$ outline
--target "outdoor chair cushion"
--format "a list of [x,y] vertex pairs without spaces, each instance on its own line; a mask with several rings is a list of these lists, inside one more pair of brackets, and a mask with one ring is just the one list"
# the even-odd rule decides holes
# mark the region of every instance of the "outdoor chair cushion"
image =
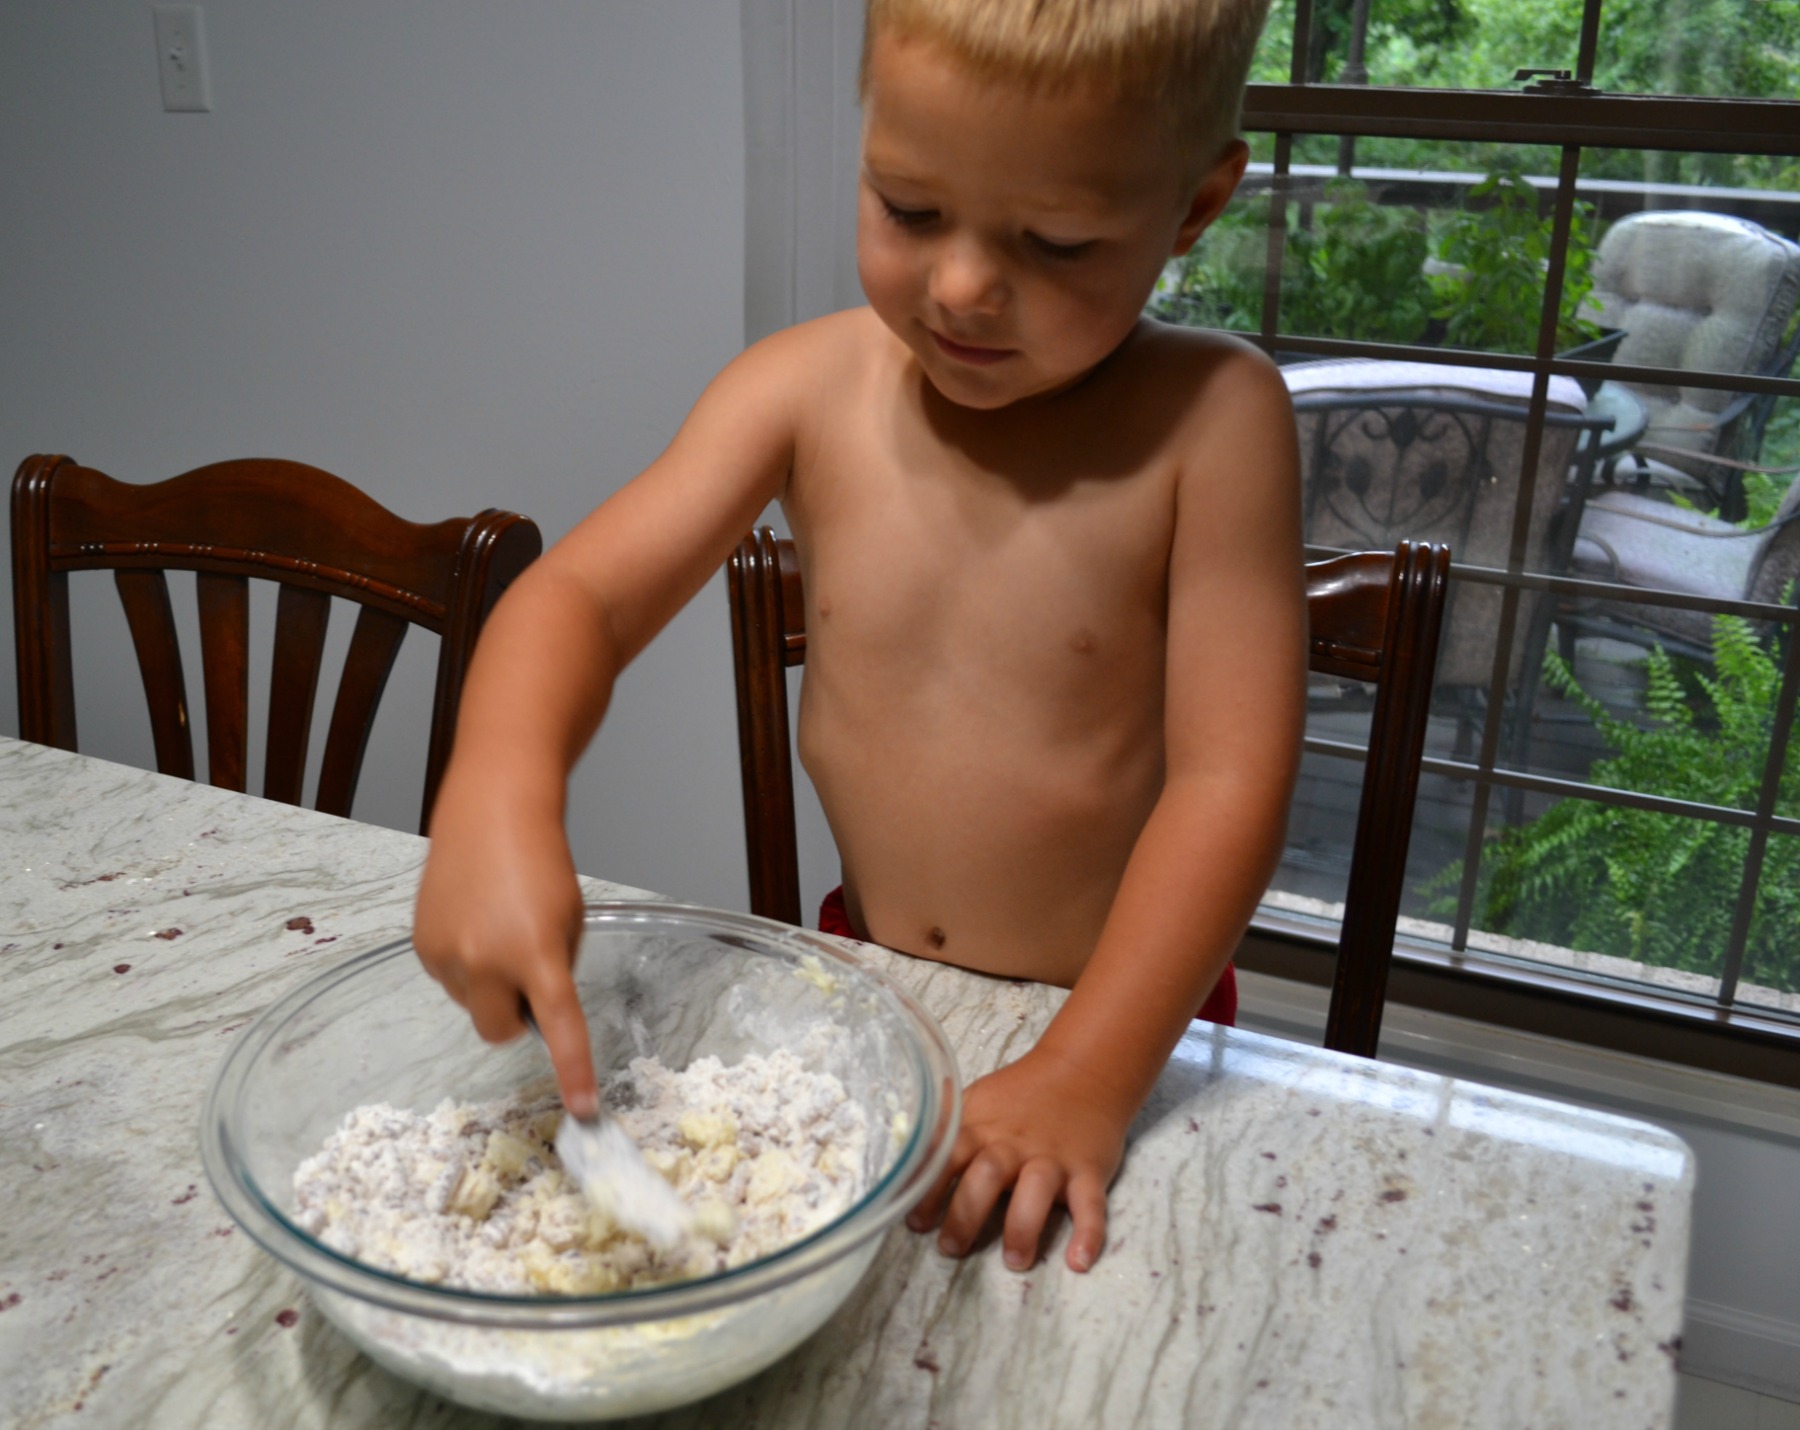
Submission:
[[[1718,373],[1763,372],[1773,360],[1800,295],[1800,247],[1747,220],[1706,212],[1656,211],[1621,218],[1603,237],[1593,263],[1593,284],[1583,316],[1627,332],[1613,358],[1615,364],[1666,367]],[[1674,385],[1631,384],[1645,404],[1649,420],[1645,441],[1706,453],[1718,448],[1717,416],[1737,395],[1731,391]]]
[[[1302,362],[1283,367],[1282,374],[1291,394],[1378,390],[1441,390],[1489,400],[1525,404],[1529,399],[1533,375],[1520,371],[1368,358],[1348,358]],[[1557,375],[1549,382],[1548,405],[1575,413],[1584,411],[1588,401],[1577,380]]]
[[[1574,574],[1585,578],[1739,600],[1747,588],[1761,533],[1743,531],[1732,524],[1651,496],[1610,489],[1589,497],[1572,554]],[[1702,611],[1631,604],[1628,619],[1656,634],[1663,634],[1703,647],[1710,645],[1711,617]]]
[[[1795,481],[1769,525],[1748,529],[1632,491],[1610,490],[1593,495],[1587,503],[1572,554],[1574,575],[1723,599],[1783,605],[1794,600],[1789,586],[1800,579],[1800,482]],[[1621,604],[1619,615],[1653,634],[1667,635],[1704,649],[1710,646],[1712,619],[1706,612],[1637,604]]]

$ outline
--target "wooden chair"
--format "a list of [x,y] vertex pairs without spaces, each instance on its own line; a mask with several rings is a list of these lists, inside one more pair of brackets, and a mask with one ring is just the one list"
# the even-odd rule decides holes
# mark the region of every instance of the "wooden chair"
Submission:
[[360,607],[328,729],[315,800],[318,810],[348,816],[378,703],[407,628],[417,624],[441,637],[420,824],[426,826],[450,748],[461,687],[479,630],[500,593],[543,548],[538,528],[527,518],[496,509],[428,526],[403,520],[348,483],[320,469],[281,460],[224,461],[149,485],[127,485],[62,456],[32,456],[17,469],[12,490],[12,556],[20,731],[24,739],[73,751],[77,746],[68,590],[69,571],[110,568],[125,609],[149,706],[158,769],[164,774],[196,778],[186,690],[165,570],[194,571],[199,612],[210,784],[245,791],[248,714],[248,589],[252,576],[279,583],[263,791],[268,799],[300,804],[314,700],[332,596]]
[[[1402,541],[1393,554],[1354,553],[1307,565],[1312,671],[1333,677],[1373,683],[1374,711],[1324,1046],[1367,1057],[1375,1056],[1403,881],[1450,562],[1446,546]],[[728,571],[752,911],[797,925],[802,922],[785,670],[804,661],[806,649],[802,579],[794,545],[764,526],[748,536],[730,559]]]

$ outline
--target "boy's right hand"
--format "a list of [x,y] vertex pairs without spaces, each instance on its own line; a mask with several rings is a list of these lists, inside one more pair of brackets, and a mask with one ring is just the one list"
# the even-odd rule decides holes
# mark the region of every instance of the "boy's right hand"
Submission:
[[559,820],[506,809],[502,800],[459,800],[447,780],[431,819],[431,843],[415,910],[414,945],[423,966],[470,1015],[479,1035],[489,1042],[505,1042],[525,1031],[521,1007],[528,1002],[549,1049],[565,1108],[578,1118],[595,1114],[599,1103],[588,1032],[570,971],[582,921],[582,900],[571,854]]

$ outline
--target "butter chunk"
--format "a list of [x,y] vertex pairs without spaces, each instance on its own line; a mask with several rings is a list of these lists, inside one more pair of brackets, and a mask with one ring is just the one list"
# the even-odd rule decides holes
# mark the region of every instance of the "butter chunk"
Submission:
[[502,1186],[495,1174],[485,1164],[464,1171],[446,1204],[446,1211],[478,1221],[486,1219],[501,1195]]
[[506,1180],[519,1180],[524,1176],[530,1161],[537,1153],[535,1148],[504,1130],[498,1129],[489,1134],[483,1161],[494,1173]]
[[699,1150],[735,1144],[738,1136],[738,1120],[728,1111],[714,1112],[689,1112],[681,1116],[677,1124],[677,1132],[682,1141],[692,1148]]

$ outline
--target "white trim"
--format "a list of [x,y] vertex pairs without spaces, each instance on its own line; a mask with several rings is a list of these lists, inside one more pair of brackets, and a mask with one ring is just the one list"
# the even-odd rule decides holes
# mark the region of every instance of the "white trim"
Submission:
[[862,21],[861,0],[741,0],[746,150],[745,339],[751,342],[796,322],[863,302],[855,267],[854,238],[860,124],[856,88]]
[[1678,1364],[1685,1372],[1791,1401],[1800,1400],[1800,1323],[1768,1317],[1729,1306],[1690,1298],[1685,1302],[1683,1338]]
[[[1800,1091],[1779,1086],[1496,1026],[1389,1002],[1382,1018],[1381,1055],[1397,1061],[1471,1076],[1567,1099],[1598,1098],[1610,1106],[1629,1106],[1651,1118],[1662,1110],[1800,1143]],[[1237,973],[1244,1025],[1314,1043],[1322,1037],[1328,990],[1239,968]]]

